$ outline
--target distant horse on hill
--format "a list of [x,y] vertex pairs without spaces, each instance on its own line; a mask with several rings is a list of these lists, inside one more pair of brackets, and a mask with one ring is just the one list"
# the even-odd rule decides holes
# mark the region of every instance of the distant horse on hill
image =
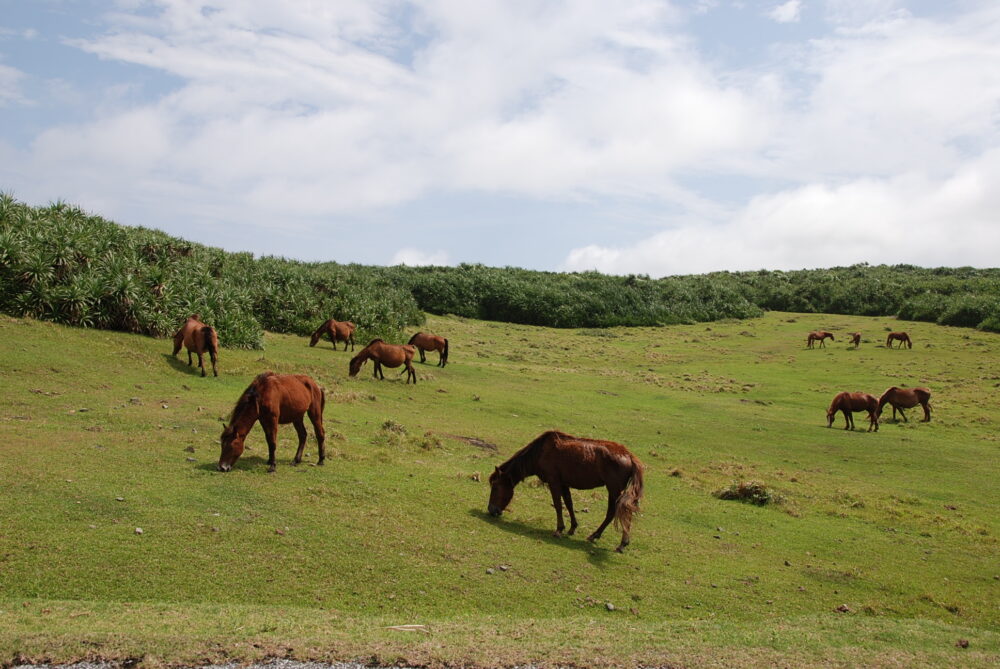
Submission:
[[375,338],[349,362],[349,375],[352,377],[356,376],[365,362],[371,358],[374,362],[373,377],[384,379],[382,365],[393,368],[403,365],[407,374],[407,384],[412,377],[413,384],[417,383],[416,373],[412,366],[412,360],[416,350],[412,345],[394,345],[386,344],[381,338]]
[[908,409],[920,404],[924,411],[924,418],[922,422],[929,422],[931,418],[931,407],[930,403],[931,391],[927,388],[922,387],[908,388],[901,388],[893,386],[886,390],[878,400],[877,411],[877,416],[881,416],[885,404],[890,404],[893,409],[893,420],[895,420],[897,409],[904,421],[908,421],[902,409]]
[[861,342],[861,333],[853,332],[855,333],[849,333],[850,337],[849,343],[854,345],[857,350]]
[[841,392],[835,396],[827,412],[828,427],[831,427],[837,412],[841,411],[845,418],[845,429],[854,430],[855,426],[852,412],[867,411],[870,423],[867,432],[878,431],[878,419],[876,414],[878,407],[878,399],[868,393],[858,392]]
[[197,354],[202,377],[207,376],[202,355],[207,352],[210,356],[214,376],[218,377],[217,368],[218,338],[215,329],[200,321],[200,315],[196,313],[189,317],[173,337],[174,345],[173,354],[175,358],[182,346],[186,347],[188,355],[188,365],[192,366],[192,352]]
[[614,442],[576,437],[557,431],[547,431],[517,452],[490,475],[491,492],[488,507],[489,514],[497,518],[506,508],[513,497],[514,487],[528,476],[535,475],[549,487],[557,519],[556,537],[561,537],[565,527],[562,510],[564,500],[570,516],[569,536],[573,534],[578,526],[569,489],[591,489],[604,485],[609,493],[606,517],[600,526],[588,537],[587,541],[596,541],[612,519],[622,531],[622,538],[616,550],[621,553],[630,542],[630,533],[633,514],[637,511],[643,494],[643,464],[624,446]]
[[344,351],[347,350],[348,343],[350,343],[352,352],[354,349],[354,339],[353,334],[356,328],[355,324],[349,321],[339,322],[333,319],[329,319],[317,328],[311,336],[310,347],[314,347],[322,336],[323,334],[327,334],[336,351],[338,341],[344,341]]
[[835,342],[834,336],[832,333],[825,331],[815,331],[809,333],[807,337],[807,348],[813,348],[816,341],[819,341],[821,347],[825,347],[825,339],[828,338]]
[[886,344],[886,348],[893,348],[892,343],[894,341],[899,341],[900,343],[898,348],[902,348],[904,344],[909,348],[912,349],[912,342],[909,336],[906,332],[890,332],[887,337]]
[[318,446],[318,465],[323,465],[325,458],[325,432],[323,424],[323,412],[325,405],[325,392],[310,376],[287,374],[282,375],[266,372],[257,376],[240,397],[221,436],[221,451],[218,467],[219,471],[228,472],[243,453],[245,439],[255,422],[259,422],[264,432],[269,451],[268,472],[274,472],[276,468],[275,454],[278,428],[279,424],[293,423],[299,438],[299,444],[293,463],[297,465],[302,461],[307,434],[303,418],[307,412],[314,429]]
[[420,356],[420,362],[424,364],[426,360],[425,351],[435,351],[439,352],[439,367],[444,367],[448,361],[448,339],[438,336],[421,332],[418,332],[412,336],[407,345],[415,346]]

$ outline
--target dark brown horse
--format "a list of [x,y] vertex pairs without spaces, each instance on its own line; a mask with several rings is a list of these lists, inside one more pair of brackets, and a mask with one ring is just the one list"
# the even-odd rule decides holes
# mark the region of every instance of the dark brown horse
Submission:
[[255,422],[259,422],[264,432],[269,451],[268,472],[274,472],[276,468],[275,454],[279,424],[293,423],[299,438],[299,443],[293,464],[301,464],[307,435],[303,417],[308,413],[317,439],[319,458],[317,464],[323,465],[325,458],[323,415],[325,396],[323,389],[307,375],[279,375],[267,371],[257,376],[240,397],[221,436],[221,451],[218,467],[219,471],[228,472],[243,453],[245,439]]
[[825,339],[829,338],[834,341],[834,336],[832,333],[825,331],[815,331],[809,333],[807,337],[807,348],[813,348],[816,341],[819,341],[821,347],[825,347]]
[[364,363],[371,358],[374,362],[373,377],[385,379],[382,370],[382,364],[387,367],[394,368],[404,365],[407,373],[407,384],[412,377],[414,385],[417,383],[416,373],[412,366],[412,360],[415,353],[415,347],[408,345],[394,345],[386,344],[381,338],[375,338],[365,348],[352,358],[349,364],[349,374],[352,378],[357,375]]
[[206,376],[203,358],[203,354],[207,352],[210,356],[214,376],[218,377],[217,368],[218,338],[215,329],[201,322],[199,314],[192,314],[175,334],[173,339],[174,343],[173,356],[177,355],[182,346],[186,347],[188,355],[188,364],[192,366],[192,352],[197,354],[202,377]]
[[827,412],[828,427],[831,427],[837,412],[841,411],[845,418],[845,429],[854,430],[855,426],[852,412],[867,411],[870,423],[868,432],[878,431],[878,419],[876,414],[878,407],[878,399],[872,395],[861,392],[841,392],[835,396]]
[[443,367],[447,364],[448,358],[448,339],[438,336],[426,333],[418,332],[412,336],[407,345],[415,346],[420,356],[420,362],[424,364],[426,360],[425,351],[435,351],[439,352],[439,361],[438,366]]
[[344,341],[344,351],[346,351],[349,342],[353,352],[354,348],[354,339],[353,334],[356,328],[355,323],[348,321],[340,322],[330,319],[323,323],[311,336],[310,347],[314,347],[323,335],[327,334],[336,351],[338,341]]
[[542,434],[498,467],[490,476],[491,492],[488,509],[492,516],[499,516],[512,500],[515,486],[528,476],[535,475],[549,487],[557,519],[556,537],[561,537],[565,528],[562,511],[564,500],[570,516],[569,536],[574,533],[577,525],[570,492],[571,488],[590,489],[604,485],[609,493],[606,517],[602,523],[586,540],[596,541],[612,519],[623,532],[617,551],[621,552],[631,542],[629,538],[633,514],[637,511],[643,494],[643,465],[626,447],[615,442],[574,437],[557,431],[549,431]]
[[908,409],[920,404],[924,411],[924,418],[922,422],[929,422],[931,418],[931,408],[930,404],[931,392],[928,388],[921,387],[909,388],[890,387],[879,397],[877,408],[877,416],[881,416],[885,404],[890,404],[893,409],[893,420],[895,420],[897,409],[904,421],[908,421],[902,409]]
[[886,344],[886,348],[893,348],[892,342],[897,340],[900,342],[899,347],[900,349],[905,344],[908,348],[912,349],[912,342],[909,336],[906,332],[890,332],[887,337]]
[[858,348],[861,342],[861,333],[853,332],[855,333],[849,333],[850,337],[850,344],[853,344],[855,348]]

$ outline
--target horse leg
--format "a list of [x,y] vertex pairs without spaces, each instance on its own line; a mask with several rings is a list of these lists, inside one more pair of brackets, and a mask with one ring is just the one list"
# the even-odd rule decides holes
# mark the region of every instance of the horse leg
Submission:
[[191,366],[192,364],[192,353],[190,349],[187,350],[188,358],[188,365]]
[[382,371],[382,367],[380,362],[378,360],[374,360],[373,369],[373,378],[380,378],[384,380],[384,375]]
[[325,431],[322,420],[322,415],[317,408],[310,408],[308,415],[313,426],[316,437],[318,448],[318,458],[317,465],[323,465],[325,460]]
[[303,417],[300,416],[297,420],[292,421],[294,427],[299,439],[298,447],[292,464],[298,465],[302,462],[307,436],[307,432],[304,423]]
[[278,427],[278,417],[269,415],[262,415],[259,419],[268,447],[269,452],[268,467],[268,472],[273,474],[276,470],[276,442]]
[[414,386],[417,382],[417,376],[415,370],[409,360],[406,362],[407,374],[407,382],[408,384],[410,379],[412,375]]
[[922,404],[924,412],[924,418],[922,422],[929,422],[931,419],[929,401]]
[[418,352],[420,356],[420,361],[422,364],[425,363],[426,359],[425,353],[424,349],[420,348],[418,348]]
[[573,535],[578,526],[573,507],[570,488],[566,486],[563,492],[563,498],[570,517],[570,528],[566,535]]
[[444,355],[442,351],[439,351],[439,361],[438,366],[443,368],[445,366]]
[[553,536],[560,539],[565,528],[562,509],[562,489],[561,485],[555,482],[550,482],[549,487],[557,520],[557,526]]
[[847,409],[842,409],[845,417],[845,430],[854,430],[853,412]]
[[183,344],[183,336],[181,332],[178,332],[174,337],[174,347],[172,355],[176,357],[181,348]]
[[201,376],[205,378],[206,374],[203,358],[203,353],[197,353],[199,362],[198,366],[201,370]]
[[867,431],[870,432],[874,431],[878,431],[878,420],[874,410],[869,409],[868,412],[870,425]]
[[612,490],[609,486],[608,491],[609,493],[607,511],[605,519],[597,529],[591,535],[587,537],[587,541],[595,541],[600,538],[604,530],[613,520],[616,504],[623,490]]

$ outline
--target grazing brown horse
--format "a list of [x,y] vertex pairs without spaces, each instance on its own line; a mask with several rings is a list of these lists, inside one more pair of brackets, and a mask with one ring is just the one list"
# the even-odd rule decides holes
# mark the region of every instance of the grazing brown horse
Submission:
[[825,331],[817,331],[809,333],[807,337],[807,348],[813,348],[816,341],[819,341],[821,347],[825,347],[825,340],[827,337],[831,339],[831,341],[835,341],[834,336],[832,333]]
[[213,375],[218,377],[217,368],[218,338],[215,329],[201,322],[199,314],[192,314],[175,334],[173,339],[174,343],[173,356],[177,355],[182,346],[186,347],[188,355],[188,364],[192,366],[192,352],[197,354],[202,377],[206,376],[203,358],[204,353],[209,353],[213,369]]
[[310,347],[314,347],[322,336],[323,334],[327,334],[336,351],[338,341],[344,341],[344,351],[347,350],[348,343],[350,343],[352,352],[354,349],[354,339],[353,334],[356,328],[355,323],[348,321],[340,322],[330,319],[323,323],[311,336]]
[[412,336],[407,345],[415,346],[420,356],[420,362],[424,364],[426,360],[425,351],[435,351],[439,352],[439,361],[438,366],[443,367],[447,364],[448,358],[448,339],[438,336],[426,333],[418,332]]
[[856,349],[858,348],[861,342],[861,333],[854,332],[856,333],[849,333],[850,337],[850,344],[853,344]]
[[831,427],[837,412],[842,411],[845,418],[845,429],[854,430],[855,426],[852,412],[861,411],[867,411],[870,423],[867,432],[878,431],[878,419],[876,414],[878,407],[878,399],[872,395],[861,392],[841,392],[835,396],[827,412],[828,427]]
[[374,362],[373,377],[385,379],[382,370],[382,364],[387,367],[394,368],[404,365],[407,373],[407,384],[412,377],[414,385],[417,383],[416,373],[412,366],[412,360],[415,353],[415,347],[408,345],[394,345],[386,344],[381,338],[375,338],[365,348],[352,358],[349,364],[349,374],[352,378],[357,375],[364,363],[371,358]]
[[221,436],[221,451],[218,467],[219,471],[228,472],[243,453],[245,439],[255,422],[259,422],[264,432],[269,451],[268,472],[274,472],[276,468],[275,456],[277,432],[279,424],[293,423],[299,438],[299,444],[293,463],[297,465],[301,463],[307,436],[303,418],[307,412],[313,425],[318,445],[318,465],[323,465],[325,458],[323,415],[325,396],[323,389],[309,376],[266,372],[257,376],[240,397]]
[[877,416],[881,416],[885,403],[891,404],[893,411],[893,420],[895,420],[897,409],[903,420],[908,422],[903,410],[920,404],[924,411],[924,418],[922,422],[929,422],[931,418],[931,408],[930,404],[931,392],[928,388],[921,387],[909,388],[890,387],[879,397],[877,408]]
[[570,516],[569,536],[574,533],[577,525],[569,488],[590,489],[605,485],[609,493],[606,517],[603,522],[586,540],[596,541],[612,519],[623,532],[617,551],[621,552],[631,542],[629,538],[633,514],[637,511],[643,494],[643,464],[623,446],[615,442],[575,437],[556,431],[549,431],[542,434],[498,467],[490,476],[491,491],[488,510],[493,517],[499,516],[512,500],[515,486],[528,476],[535,475],[549,487],[557,519],[556,537],[561,537],[565,528],[562,511],[564,500]]
[[900,342],[899,349],[905,344],[908,348],[912,349],[912,342],[909,336],[906,332],[890,332],[887,337],[886,344],[886,348],[893,348],[892,342],[896,340]]

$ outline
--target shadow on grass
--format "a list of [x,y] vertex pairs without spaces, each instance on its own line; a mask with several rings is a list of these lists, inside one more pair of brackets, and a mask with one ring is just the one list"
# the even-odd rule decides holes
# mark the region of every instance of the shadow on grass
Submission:
[[[190,366],[183,360],[185,352],[181,352],[179,358],[169,354],[164,353],[163,355],[169,365],[177,371],[181,371],[194,376],[201,376],[201,370],[197,365],[197,360],[196,356],[192,355],[193,364]],[[210,368],[211,364],[210,361],[206,361]],[[208,376],[213,375],[209,371]]]
[[[526,538],[540,540],[548,544],[562,548],[586,553],[589,561],[600,567],[604,567],[613,553],[613,550],[585,540],[586,533],[558,538],[552,535],[552,529],[543,529],[536,526],[526,524],[519,521],[492,517],[486,511],[479,509],[469,509],[469,515],[495,526],[500,530]],[[616,540],[606,534],[598,541],[612,541],[617,546]],[[581,527],[576,530],[581,533]]]
[[[241,471],[251,474],[267,474],[268,465],[266,455],[249,455],[243,454],[233,467],[233,472]],[[276,458],[276,474],[280,474],[284,470],[301,472],[312,468],[316,463],[306,459],[299,465],[294,464],[291,457],[284,460],[280,457],[280,451]],[[194,469],[210,472],[218,472],[217,463],[217,456],[214,460],[196,465]],[[319,470],[325,467],[316,465]]]

